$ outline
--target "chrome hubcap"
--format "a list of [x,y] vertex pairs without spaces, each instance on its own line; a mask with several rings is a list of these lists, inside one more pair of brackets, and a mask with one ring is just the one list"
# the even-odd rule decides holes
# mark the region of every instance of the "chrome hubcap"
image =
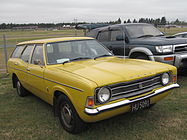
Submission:
[[21,85],[19,81],[17,83],[17,91],[19,96],[21,94],[20,87],[21,89]]
[[61,116],[63,121],[68,128],[71,128],[72,126],[72,119],[73,121],[72,116],[72,112],[70,106],[67,104],[66,104],[62,106],[61,111]]

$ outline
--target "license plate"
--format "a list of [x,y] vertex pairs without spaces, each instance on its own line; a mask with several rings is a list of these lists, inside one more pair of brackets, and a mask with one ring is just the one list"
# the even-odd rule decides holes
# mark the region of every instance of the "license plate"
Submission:
[[148,99],[144,99],[146,100],[143,100],[136,102],[132,104],[131,105],[131,112],[135,112],[141,110],[145,108],[148,108],[150,105],[150,100]]

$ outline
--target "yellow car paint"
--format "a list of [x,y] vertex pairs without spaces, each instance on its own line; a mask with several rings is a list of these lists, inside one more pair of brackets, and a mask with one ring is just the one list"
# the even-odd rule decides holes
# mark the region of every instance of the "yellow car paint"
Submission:
[[[69,98],[76,110],[81,119],[86,122],[93,122],[105,119],[126,112],[130,111],[130,104],[125,106],[120,107],[100,113],[96,115],[90,115],[85,112],[86,102],[88,97],[94,97],[96,88],[114,84],[123,82],[127,82],[136,80],[162,73],[166,72],[170,72],[174,75],[177,75],[177,69],[173,66],[161,63],[142,60],[132,59],[128,59],[120,58],[115,56],[99,58],[95,60],[93,59],[89,59],[80,61],[76,61],[64,64],[47,65],[46,60],[46,55],[44,55],[44,65],[36,65],[24,62],[19,58],[10,58],[8,62],[8,70],[11,75],[15,74],[19,79],[24,87],[40,98],[52,105],[54,104],[54,93],[58,91],[62,92]],[[33,44],[43,44],[43,54],[46,54],[45,49],[45,44],[47,43],[64,41],[79,40],[89,40],[93,38],[85,37],[76,37],[72,38],[68,37],[69,38],[60,38],[39,40],[29,41],[23,42],[18,44],[18,46],[22,45]],[[171,93],[173,89],[172,89],[150,98],[151,104],[155,103]],[[124,100],[124,97],[107,103],[98,105],[95,105],[91,108],[96,108],[100,106],[107,105]],[[153,91],[129,98],[132,99],[148,95],[152,92],[163,87],[153,89]]]

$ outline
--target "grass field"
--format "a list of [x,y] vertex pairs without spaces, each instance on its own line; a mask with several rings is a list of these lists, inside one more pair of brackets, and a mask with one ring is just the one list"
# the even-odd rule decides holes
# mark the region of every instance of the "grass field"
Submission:
[[29,30],[21,31],[0,31],[0,72],[5,72],[5,65],[4,54],[3,43],[3,35],[7,36],[6,37],[6,41],[7,45],[8,56],[10,56],[11,52],[13,51],[14,47],[8,47],[10,46],[14,46],[18,43],[24,41],[39,39],[48,38],[64,37],[68,37],[75,36],[75,33],[78,36],[82,36],[84,35],[82,30],[76,30],[76,31],[73,29],[64,29],[66,30],[62,30],[52,31],[44,30],[28,31]]
[[[12,88],[11,81],[10,77],[2,78],[4,76],[1,72],[0,74],[0,140],[68,140],[122,140],[120,139],[130,140],[186,140],[187,138],[187,72],[181,72],[178,79],[178,82],[181,86],[181,88],[177,89],[174,93],[170,95],[163,100],[157,103],[157,105],[150,109],[143,110],[139,112],[135,113],[129,113],[118,116],[113,118],[89,125],[89,127],[87,131],[81,134],[75,136],[68,133],[64,131],[59,122],[58,118],[54,117],[52,110],[52,107],[33,95],[28,96],[23,98],[17,96],[15,89]],[[16,38],[12,38],[15,36],[19,36],[29,34],[34,34],[36,38],[39,37],[34,33],[13,32],[9,32],[8,35],[13,37],[8,41],[15,42]],[[46,35],[56,34],[61,35],[62,33],[57,31],[57,32],[46,31]],[[175,33],[180,30],[172,29],[174,30],[167,31],[167,34]],[[71,31],[66,33],[68,34],[74,35],[74,31]],[[43,31],[36,33],[44,35]],[[9,54],[13,48],[8,48]],[[24,38],[24,40],[30,40],[30,38]],[[0,49],[1,55],[3,50]],[[2,54],[0,58],[4,56]],[[5,33],[0,33],[1,35]]]
[[187,74],[184,75],[179,77],[179,83],[181,86],[181,88],[176,90],[173,94],[167,97],[152,108],[135,113],[129,113],[125,114],[103,121],[96,123],[90,125],[87,131],[81,134],[75,136],[69,134],[63,130],[57,118],[53,116],[52,107],[33,95],[28,96],[23,98],[17,96],[15,90],[11,86],[11,82],[10,78],[4,79],[0,81],[0,140],[39,140],[52,140],[52,139],[56,140],[60,139],[67,140],[90,140],[94,139],[103,140],[119,139],[134,140],[150,140],[150,138],[153,140],[187,140],[187,103],[187,93],[186,95],[187,87]]

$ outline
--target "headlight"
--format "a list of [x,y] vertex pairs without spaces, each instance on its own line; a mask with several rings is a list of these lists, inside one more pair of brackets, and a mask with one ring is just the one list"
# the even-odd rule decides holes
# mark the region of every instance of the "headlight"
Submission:
[[170,77],[169,73],[163,73],[161,77],[161,81],[164,86],[167,85],[170,81]]
[[108,101],[110,99],[111,95],[111,90],[110,89],[106,87],[102,87],[101,90],[100,88],[97,94],[97,99],[99,102],[100,103],[104,103]]
[[172,45],[168,45],[166,46],[157,46],[155,47],[157,52],[162,53],[166,53],[173,52],[173,46]]

